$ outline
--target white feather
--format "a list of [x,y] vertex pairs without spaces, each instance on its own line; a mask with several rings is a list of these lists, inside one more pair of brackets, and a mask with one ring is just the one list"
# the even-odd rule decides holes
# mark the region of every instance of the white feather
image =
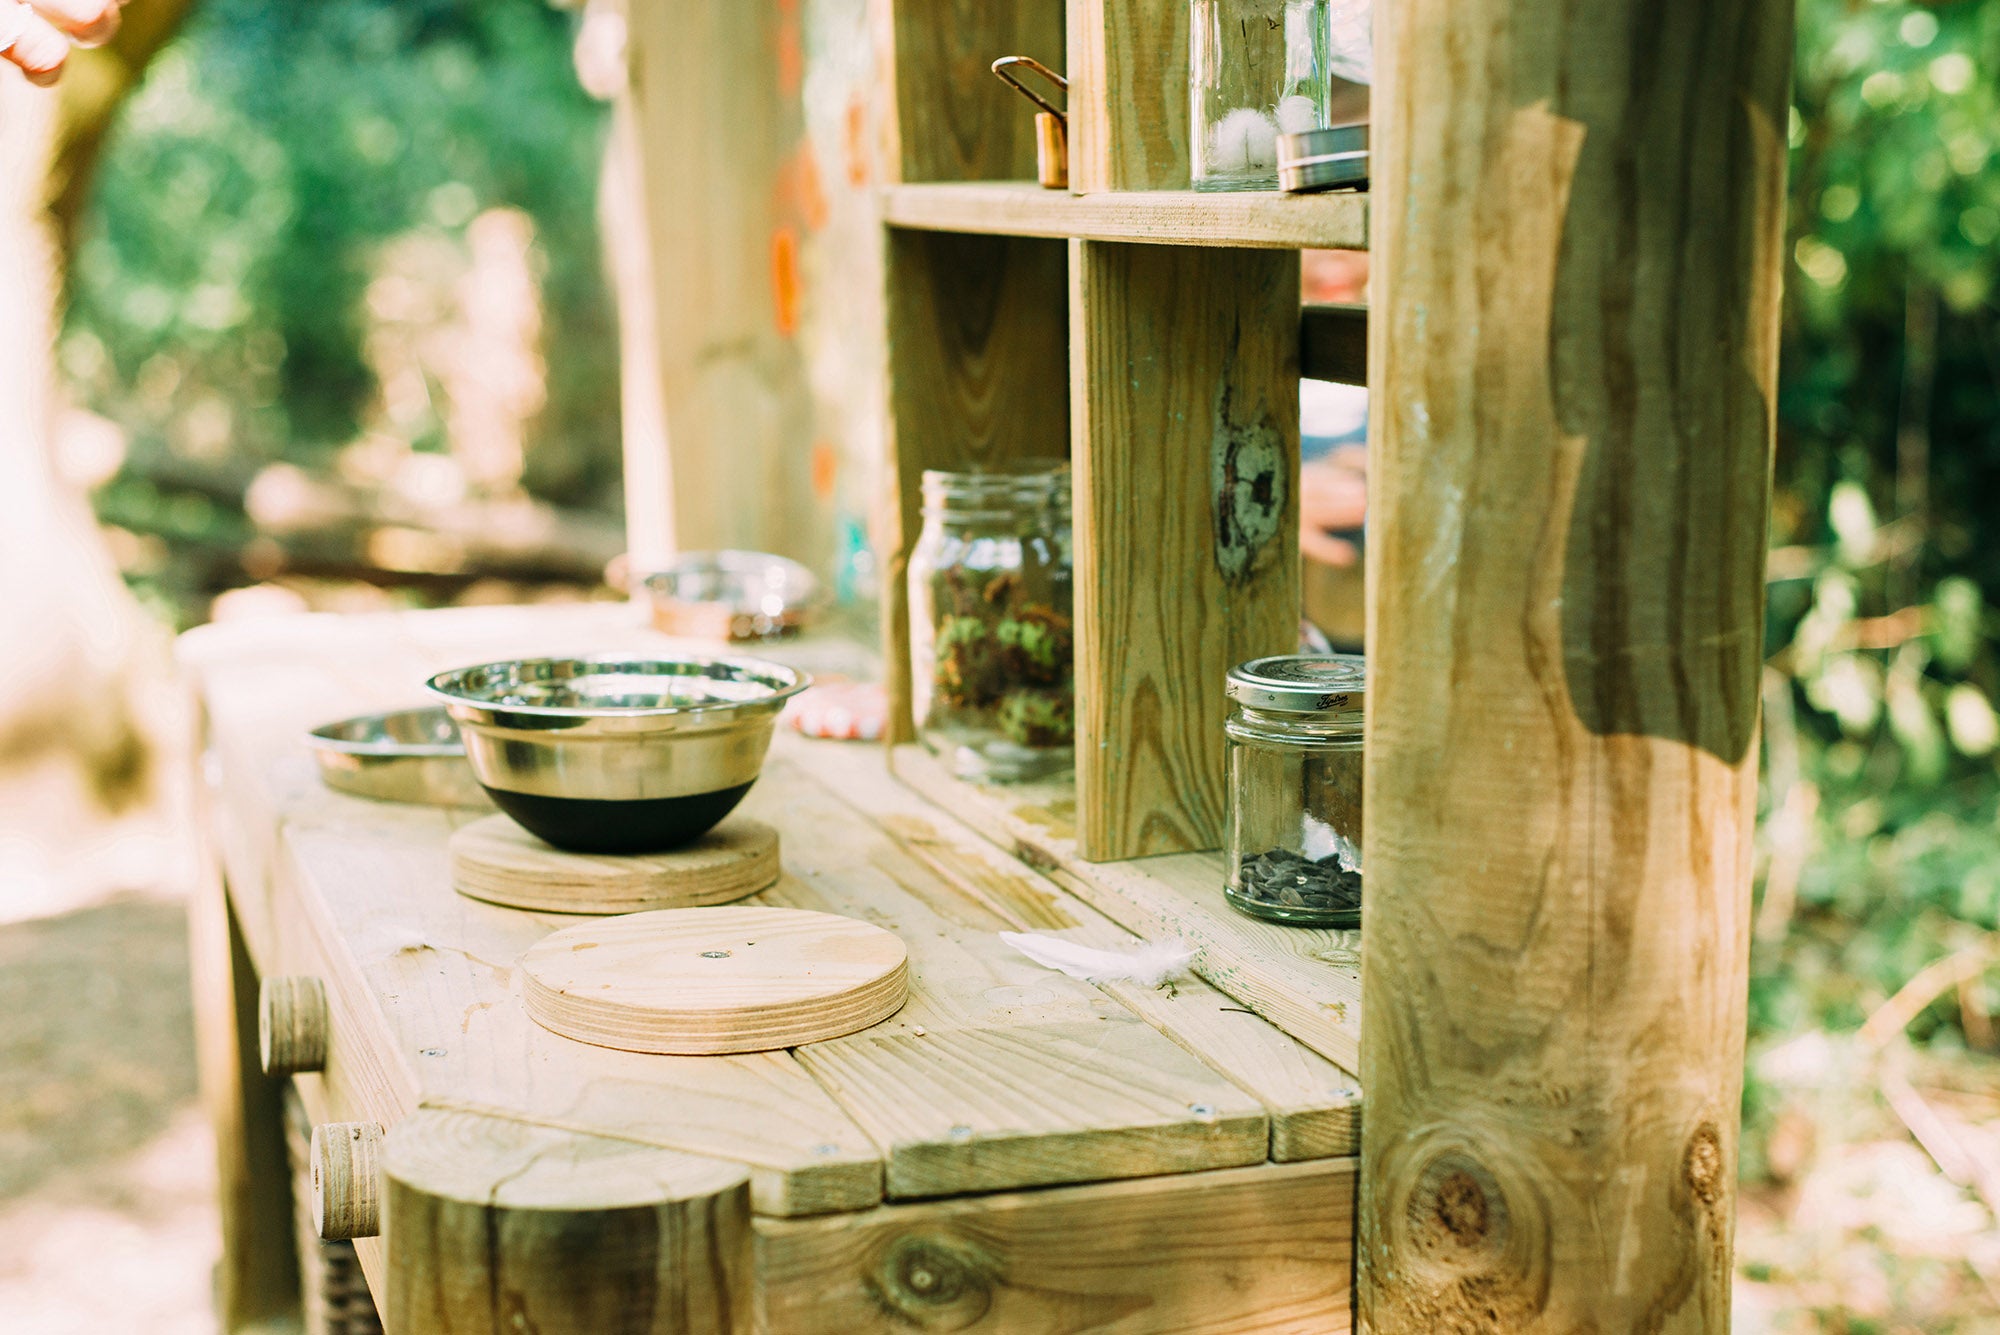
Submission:
[[1153,988],[1189,971],[1196,953],[1194,947],[1182,940],[1143,942],[1129,949],[1116,950],[1091,947],[1050,934],[1002,932],[998,935],[1008,945],[1039,964],[1091,982],[1130,981]]

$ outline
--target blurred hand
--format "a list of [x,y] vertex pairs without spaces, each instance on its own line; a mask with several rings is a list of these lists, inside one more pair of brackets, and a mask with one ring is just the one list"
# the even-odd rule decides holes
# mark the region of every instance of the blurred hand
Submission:
[[118,31],[121,0],[34,0],[31,4],[0,0],[0,56],[18,66],[30,81],[45,87],[56,82],[72,45],[93,46],[106,42]]
[[1332,532],[1356,530],[1362,526],[1366,511],[1366,448],[1350,444],[1336,449],[1325,457],[1306,464],[1301,471],[1301,550],[1307,557],[1332,566],[1352,566],[1360,555],[1354,543],[1347,538],[1332,536]]

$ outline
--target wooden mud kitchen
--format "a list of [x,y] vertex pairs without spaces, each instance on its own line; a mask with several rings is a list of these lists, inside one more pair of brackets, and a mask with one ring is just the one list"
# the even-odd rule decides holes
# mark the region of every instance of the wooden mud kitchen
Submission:
[[[563,913],[576,895],[635,910],[658,903],[645,858],[552,854],[481,809],[365,799],[322,783],[306,735],[332,719],[417,705],[433,673],[542,655],[725,653],[654,632],[634,605],[454,610],[223,625],[189,633],[180,652],[201,704],[200,794],[214,877],[194,910],[201,1067],[224,1170],[222,1305],[230,1331],[282,1328],[305,1300],[315,1330],[376,1311],[392,1335],[962,1331],[1025,1335],[1492,1331],[1719,1332],[1728,1328],[1791,19],[1784,0],[1726,6],[1532,0],[1377,0],[1371,191],[1313,194],[1189,189],[1189,0],[877,0],[893,182],[879,190],[887,335],[882,647],[817,630],[749,652],[816,676],[887,680],[887,745],[809,739],[781,726],[730,829],[769,827],[703,868],[695,902],[838,914],[857,941],[798,945],[844,961],[822,1007],[787,992],[782,1023],[854,1022],[761,1051],[718,1051],[670,1007],[606,1020],[588,993],[636,950],[622,937],[545,939],[629,920]],[[1225,678],[1236,664],[1298,648],[1299,375],[1360,379],[1360,311],[1300,313],[1301,248],[1370,249],[1365,924],[1357,931],[1262,922],[1226,904]],[[991,467],[1067,451],[1074,549],[1074,770],[1011,784],[971,782],[918,740],[906,589],[928,470]],[[786,6],[631,2],[629,106],[649,175],[660,381],[674,446],[646,464],[683,508],[759,502],[701,492],[713,461],[746,445],[703,377],[700,351],[755,302],[680,300],[682,286],[755,271],[771,164],[743,147],[787,91],[768,49]],[[999,934],[1045,933],[1108,951],[1179,943],[1193,958],[1178,982],[1088,981],[1031,961]],[[1067,189],[1036,184],[1036,122],[987,67],[1022,52],[1066,72]],[[350,1240],[366,1284],[329,1297],[319,1239]],[[747,971],[741,949],[703,942],[691,956]],[[528,764],[521,731],[489,763]]]

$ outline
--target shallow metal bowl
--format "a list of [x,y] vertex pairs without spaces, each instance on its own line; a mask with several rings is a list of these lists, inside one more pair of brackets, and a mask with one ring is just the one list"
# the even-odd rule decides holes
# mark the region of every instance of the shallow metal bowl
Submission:
[[809,685],[806,675],[780,664],[738,657],[645,658],[605,656],[500,661],[440,673],[428,683],[460,728],[472,770],[498,807],[550,844],[579,851],[625,853],[673,848],[698,837],[730,813],[756,779],[784,703]]
[[459,807],[486,807],[490,803],[469,765],[457,726],[443,707],[426,707],[349,718],[314,729],[307,736],[325,784],[338,790],[375,799]]
[[796,633],[817,611],[824,601],[821,583],[805,566],[787,558],[753,551],[727,550],[685,554],[664,570],[647,575],[644,582],[650,596],[655,627],[669,634],[740,640],[768,639]]

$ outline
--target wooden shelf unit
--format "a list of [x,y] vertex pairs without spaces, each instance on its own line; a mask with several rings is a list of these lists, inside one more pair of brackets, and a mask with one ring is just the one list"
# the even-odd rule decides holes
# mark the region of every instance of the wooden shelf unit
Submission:
[[[1077,708],[1076,855],[1098,862],[1217,848],[1224,818],[1221,681],[1233,663],[1295,647],[1300,601],[1297,524],[1300,247],[1366,245],[1366,197],[1203,194],[1187,190],[1186,3],[1175,0],[1032,0],[991,13],[898,0],[890,18],[899,183],[886,188],[889,392],[896,507],[887,540],[885,629],[893,741],[911,741],[906,565],[920,528],[920,473],[1023,457],[1068,455],[1074,470]],[[1073,195],[1020,184],[1033,170],[1032,118],[984,68],[996,55],[1021,52],[1061,65],[1067,50]]]

